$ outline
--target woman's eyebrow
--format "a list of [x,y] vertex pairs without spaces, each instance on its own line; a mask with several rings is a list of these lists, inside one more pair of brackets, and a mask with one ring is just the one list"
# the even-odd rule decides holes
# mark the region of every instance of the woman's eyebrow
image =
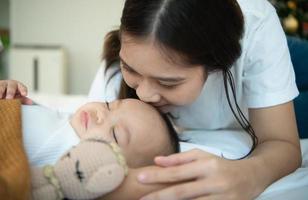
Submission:
[[120,61],[125,65],[125,67],[134,72],[137,72],[132,68],[134,67],[132,67],[125,62],[121,56],[118,57],[120,57]]
[[[152,76],[152,78],[160,81],[167,82],[180,82],[185,80],[185,78],[183,77],[164,77]],[[136,73],[139,73],[137,72],[129,65],[123,60],[124,59],[120,57],[120,60],[125,66],[127,68],[131,71],[132,71]]]

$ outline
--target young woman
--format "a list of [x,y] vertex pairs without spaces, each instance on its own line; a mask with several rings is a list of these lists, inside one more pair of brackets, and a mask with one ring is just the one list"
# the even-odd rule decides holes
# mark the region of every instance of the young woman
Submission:
[[[244,159],[230,160],[221,158],[200,150],[194,150],[165,157],[156,157],[155,162],[158,167],[136,172],[140,185],[153,186],[159,183],[165,184],[156,191],[148,193],[141,199],[254,199],[268,186],[276,180],[290,173],[301,165],[301,155],[297,130],[292,101],[298,94],[293,70],[284,33],[274,9],[266,0],[251,1],[247,0],[162,0],[152,1],[126,0],[122,16],[120,29],[110,33],[107,37],[104,54],[106,65],[102,67],[93,83],[90,93],[90,99],[110,99],[119,94],[118,98],[134,97],[153,105],[165,112],[170,112],[175,118],[175,124],[185,129],[218,130],[222,129],[231,130],[242,128],[251,136],[253,143],[251,151]],[[141,192],[136,188],[136,193]]]

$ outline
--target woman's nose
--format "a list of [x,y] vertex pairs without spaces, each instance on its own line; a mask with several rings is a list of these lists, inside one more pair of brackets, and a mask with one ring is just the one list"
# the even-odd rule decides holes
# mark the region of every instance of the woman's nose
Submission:
[[159,94],[152,85],[152,84],[145,80],[140,83],[139,84],[136,89],[136,93],[137,95],[142,101],[151,103],[155,103],[159,102],[161,97],[160,96]]

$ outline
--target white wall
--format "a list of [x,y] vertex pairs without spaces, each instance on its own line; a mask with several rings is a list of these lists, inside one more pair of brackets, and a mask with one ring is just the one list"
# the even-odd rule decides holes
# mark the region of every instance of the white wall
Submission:
[[0,0],[0,28],[9,28],[9,0]]
[[120,22],[121,12],[124,4],[124,0],[10,0],[10,16],[11,38],[12,44],[59,45],[64,47],[68,53],[68,91],[72,94],[87,94],[90,86],[100,62],[100,58],[102,49],[103,39],[106,33],[112,29],[117,28]]

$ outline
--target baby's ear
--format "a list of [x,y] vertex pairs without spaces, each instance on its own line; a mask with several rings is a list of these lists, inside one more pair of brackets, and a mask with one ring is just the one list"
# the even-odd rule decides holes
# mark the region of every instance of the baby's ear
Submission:
[[112,164],[108,164],[107,166],[103,166],[101,167],[95,172],[93,174],[89,179],[86,185],[86,189],[90,192],[91,192],[95,193],[99,195],[103,195],[112,191],[118,187],[122,182],[124,179],[125,175],[125,171],[122,166],[116,163]]

